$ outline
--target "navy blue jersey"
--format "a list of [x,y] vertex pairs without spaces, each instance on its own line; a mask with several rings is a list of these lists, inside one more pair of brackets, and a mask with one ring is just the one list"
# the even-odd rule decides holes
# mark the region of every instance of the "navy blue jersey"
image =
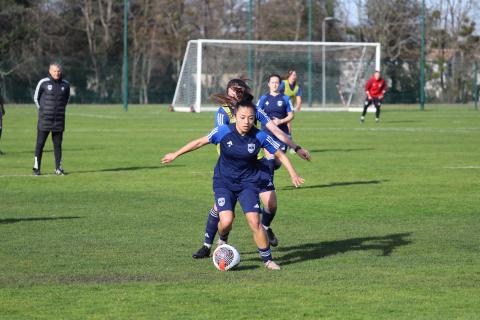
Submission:
[[[288,116],[288,112],[292,112],[293,108],[290,100],[288,96],[281,94],[274,96],[270,94],[262,95],[257,104],[257,108],[263,110],[267,115],[271,119],[275,118],[279,119],[283,119]],[[289,133],[287,123],[278,126],[281,130],[287,134]],[[271,132],[267,130],[262,123],[262,129],[266,131],[269,135]]]
[[[229,107],[220,107],[217,111],[215,117],[215,126],[227,125],[235,122],[234,114],[227,108]],[[270,120],[270,119],[261,109],[260,111],[257,107],[256,118],[262,125],[262,127],[266,125]]]
[[273,154],[278,150],[279,144],[270,136],[264,132],[254,127],[244,136],[240,135],[236,129],[235,124],[221,126],[214,128],[208,136],[208,138],[211,143],[220,145],[220,156],[214,170],[214,187],[226,188],[232,191],[237,191],[254,186],[256,189],[263,182],[262,179],[265,179],[265,175],[260,172],[257,156],[262,147]]

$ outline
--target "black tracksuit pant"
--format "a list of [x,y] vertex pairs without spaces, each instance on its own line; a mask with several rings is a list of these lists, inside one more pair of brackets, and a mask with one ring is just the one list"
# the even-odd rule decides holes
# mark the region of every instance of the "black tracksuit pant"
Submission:
[[58,169],[61,165],[62,149],[63,131],[42,131],[37,129],[37,137],[35,153],[35,160],[34,169],[40,169],[43,150],[46,141],[50,132],[52,133],[52,139],[54,148],[55,164]]
[[364,107],[362,115],[363,117],[366,115],[368,107],[373,103],[376,109],[376,118],[379,118],[380,116],[380,111],[382,100],[383,99],[376,98],[372,98],[370,99],[367,97],[364,104]]

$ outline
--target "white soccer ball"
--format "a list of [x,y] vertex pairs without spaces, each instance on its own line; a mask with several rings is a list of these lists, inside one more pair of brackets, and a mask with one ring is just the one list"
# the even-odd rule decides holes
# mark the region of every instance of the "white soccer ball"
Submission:
[[238,251],[232,246],[227,244],[224,244],[219,246],[214,250],[213,255],[213,262],[216,268],[221,271],[226,271],[231,269],[235,267],[239,264],[240,260],[240,255]]

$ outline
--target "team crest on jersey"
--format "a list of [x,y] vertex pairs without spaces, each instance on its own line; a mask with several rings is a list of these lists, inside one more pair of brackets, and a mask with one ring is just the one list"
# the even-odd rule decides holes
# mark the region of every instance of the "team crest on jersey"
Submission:
[[223,207],[225,204],[225,198],[223,197],[219,198],[218,198],[217,202],[220,207]]
[[52,90],[53,86],[51,85],[47,85],[47,88],[50,92]]
[[249,145],[248,143],[248,151],[249,153],[253,153],[255,150],[255,145],[254,143],[250,143]]
[[278,107],[282,107],[283,103],[283,101],[277,101],[277,105]]
[[228,147],[232,147],[233,143],[232,141],[228,141],[227,144]]
[[65,88],[62,86],[61,89],[63,92]]

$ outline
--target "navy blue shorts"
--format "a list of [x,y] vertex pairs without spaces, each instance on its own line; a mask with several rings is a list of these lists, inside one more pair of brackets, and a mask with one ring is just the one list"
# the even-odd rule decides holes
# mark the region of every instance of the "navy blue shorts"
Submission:
[[274,181],[273,177],[274,171],[274,161],[268,161],[265,157],[258,161],[259,162],[258,166],[261,173],[261,180],[259,184],[259,193],[261,193],[269,191],[275,191]]
[[215,203],[219,212],[228,210],[234,212],[237,201],[238,200],[242,209],[244,213],[249,212],[259,212],[260,206],[259,201],[258,190],[252,188],[248,188],[241,191],[236,192],[229,190],[225,188],[214,188]]

